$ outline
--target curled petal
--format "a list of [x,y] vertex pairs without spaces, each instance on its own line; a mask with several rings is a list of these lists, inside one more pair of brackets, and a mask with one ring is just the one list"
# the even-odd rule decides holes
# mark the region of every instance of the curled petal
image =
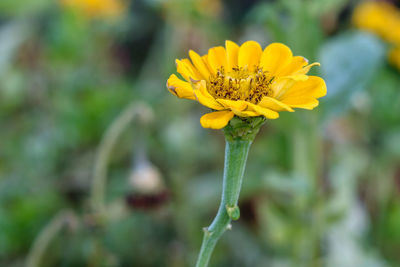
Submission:
[[312,67],[316,66],[320,66],[320,63],[316,62],[314,63],[313,63],[303,67],[303,68],[294,73],[294,75],[304,75],[308,73]]
[[202,116],[200,120],[201,125],[205,128],[220,129],[225,127],[228,123],[234,116],[234,114],[232,111],[228,111],[224,110],[225,111],[219,111],[208,113]]
[[194,100],[196,99],[194,93],[193,89],[190,83],[181,80],[174,74],[172,74],[167,81],[167,87],[170,92],[180,98],[184,98]]

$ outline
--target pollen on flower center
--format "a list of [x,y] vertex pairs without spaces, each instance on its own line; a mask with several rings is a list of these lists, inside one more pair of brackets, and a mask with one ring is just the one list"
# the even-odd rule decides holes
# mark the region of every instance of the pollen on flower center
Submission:
[[247,68],[239,67],[233,68],[232,71],[226,72],[223,67],[218,70],[216,74],[211,75],[207,84],[207,89],[211,95],[215,98],[234,100],[244,100],[256,104],[265,96],[271,96],[272,94],[271,83],[273,82],[274,78],[261,68],[257,67],[253,71],[249,71]]

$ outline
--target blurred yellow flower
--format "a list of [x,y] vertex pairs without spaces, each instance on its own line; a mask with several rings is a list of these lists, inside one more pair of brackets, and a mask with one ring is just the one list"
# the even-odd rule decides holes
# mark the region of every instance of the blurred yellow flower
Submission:
[[125,7],[121,0],[61,0],[61,3],[65,6],[70,8],[75,9],[81,12],[86,16],[90,18],[99,17],[114,18],[122,14],[125,8]]
[[392,43],[400,44],[400,10],[396,7],[390,3],[386,2],[367,1],[357,6],[354,12],[353,17],[353,22],[356,27],[369,31],[378,35],[385,40]]
[[201,56],[193,51],[189,51],[189,59],[176,60],[177,71],[186,81],[181,80],[173,73],[167,81],[167,87],[171,93],[181,98],[196,100],[214,111],[201,117],[200,122],[204,128],[222,129],[235,115],[239,117],[250,117],[263,116],[269,119],[275,119],[279,117],[279,111],[285,111],[294,112],[293,108],[314,109],[319,103],[317,99],[326,94],[326,86],[324,80],[316,76],[307,76],[308,72],[312,66],[319,65],[319,63],[308,64],[307,60],[300,56],[293,56],[292,51],[285,45],[278,43],[271,44],[263,50],[256,41],[247,41],[239,47],[236,43],[227,40],[225,48],[220,46],[209,49],[208,54]]

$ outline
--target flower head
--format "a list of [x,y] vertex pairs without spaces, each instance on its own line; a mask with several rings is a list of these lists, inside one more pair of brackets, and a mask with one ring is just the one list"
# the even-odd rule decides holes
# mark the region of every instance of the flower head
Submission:
[[118,16],[124,11],[124,6],[121,0],[61,0],[61,2],[64,6],[75,9],[81,12],[86,16],[90,18],[98,17],[109,18],[113,18]]
[[230,41],[226,41],[225,47],[214,47],[208,50],[208,54],[201,56],[193,51],[189,51],[189,59],[176,60],[177,71],[186,81],[182,80],[172,73],[167,82],[167,87],[170,92],[180,98],[195,100],[214,111],[201,117],[200,122],[204,128],[220,129],[226,126],[235,115],[242,118],[263,116],[268,119],[275,119],[279,117],[279,111],[285,111],[294,112],[293,108],[314,109],[319,103],[317,99],[326,94],[326,86],[324,80],[316,76],[307,76],[308,72],[312,66],[320,65],[318,63],[308,64],[307,60],[300,56],[293,56],[292,51],[285,45],[278,43],[271,44],[264,49],[255,41],[248,41],[240,46]]

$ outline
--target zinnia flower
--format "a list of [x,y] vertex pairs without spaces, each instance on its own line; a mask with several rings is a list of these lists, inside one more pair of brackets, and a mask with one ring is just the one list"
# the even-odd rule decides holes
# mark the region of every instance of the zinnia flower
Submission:
[[189,51],[189,59],[176,60],[177,71],[186,81],[182,80],[172,73],[167,82],[167,87],[170,92],[180,98],[196,100],[213,111],[201,117],[200,122],[204,128],[220,129],[226,126],[235,115],[242,118],[263,116],[268,119],[275,119],[279,117],[279,112],[284,111],[294,112],[294,108],[312,109],[319,105],[317,98],[323,97],[326,93],[326,86],[324,80],[316,76],[307,76],[308,72],[312,66],[320,65],[318,63],[308,64],[307,60],[300,56],[293,56],[292,51],[286,46],[280,43],[272,43],[263,50],[256,41],[248,41],[240,46],[231,41],[226,41],[225,48],[220,46],[209,49],[208,54],[201,56],[193,51]]

